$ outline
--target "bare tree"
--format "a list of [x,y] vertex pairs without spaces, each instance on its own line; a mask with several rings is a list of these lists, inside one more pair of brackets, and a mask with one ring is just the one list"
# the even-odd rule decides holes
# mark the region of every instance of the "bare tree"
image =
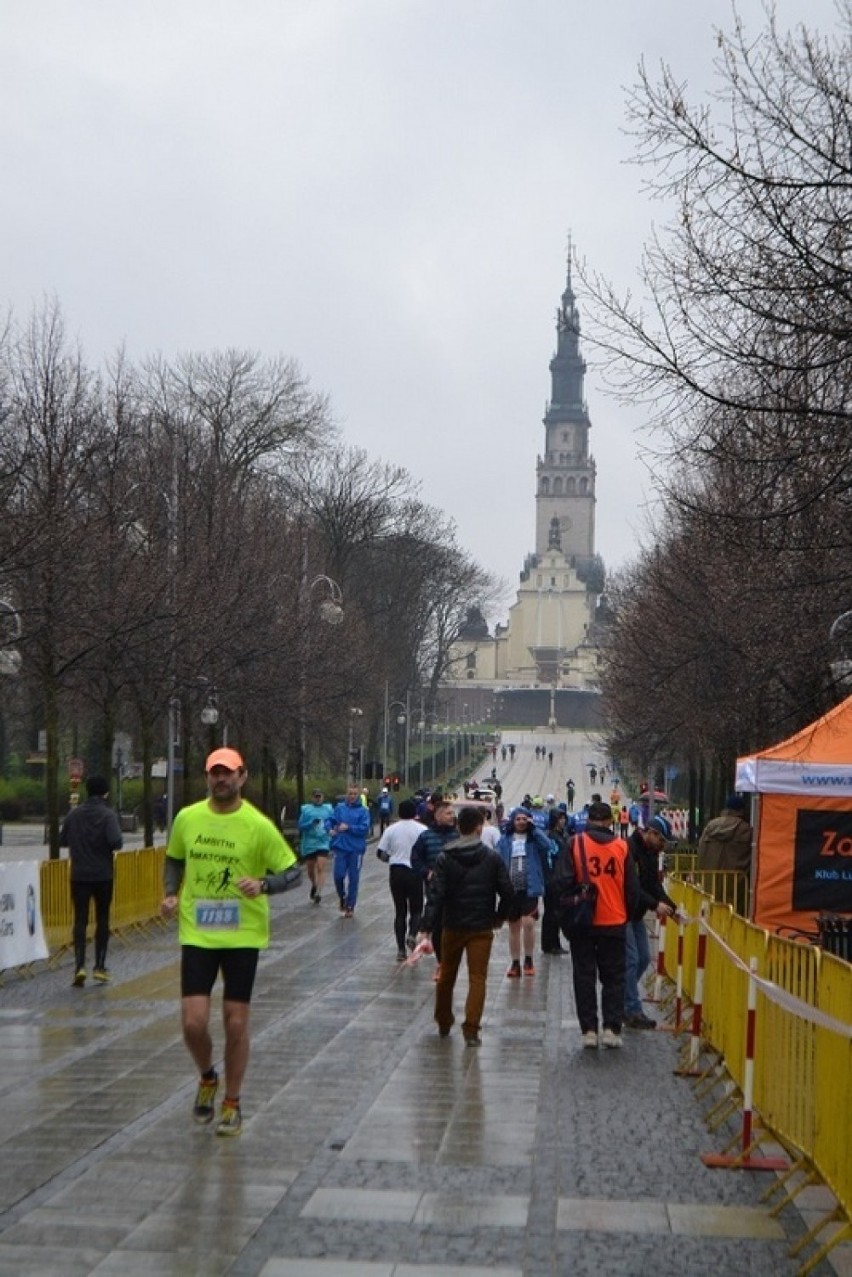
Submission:
[[3,522],[5,573],[19,602],[23,625],[24,676],[36,695],[46,736],[45,776],[50,855],[58,857],[61,698],[76,668],[98,641],[86,622],[86,579],[96,566],[95,550],[99,513],[91,493],[91,480],[110,441],[100,408],[97,383],[78,353],[68,349],[60,308],[50,303],[10,343],[6,368],[7,402],[5,449],[14,478]]
[[633,399],[639,393],[654,405],[655,416],[681,438],[694,439],[692,411],[700,400],[749,412],[804,417],[840,428],[848,421],[851,270],[849,251],[850,200],[852,181],[852,4],[839,0],[839,33],[824,39],[801,27],[794,33],[781,33],[770,8],[768,27],[751,43],[738,19],[732,36],[719,32],[717,113],[708,105],[691,106],[672,69],[664,66],[656,83],[643,65],[627,106],[647,191],[676,207],[676,217],[646,248],[643,273],[647,310],[628,296],[622,299],[599,277],[583,271],[593,315],[593,339],[619,358],[611,365],[618,385]]
[[608,640],[604,685],[619,747],[641,758],[679,751],[723,774],[739,750],[758,746],[801,725],[830,704],[836,693],[828,678],[826,645],[832,617],[847,608],[852,576],[852,432],[849,427],[852,362],[850,224],[852,179],[852,3],[840,0],[836,35],[780,31],[772,7],[764,30],[751,40],[737,17],[732,34],[718,33],[718,89],[707,104],[692,105],[672,69],[664,66],[655,81],[643,65],[627,107],[647,190],[677,212],[645,249],[642,298],[620,297],[601,277],[582,271],[591,318],[590,344],[604,353],[615,392],[648,403],[662,465],[656,470],[667,513],[652,545],[611,593],[616,619]]
[[[216,733],[200,723],[200,710],[215,699],[221,720],[263,776],[263,805],[275,812],[275,782],[287,751],[302,750],[307,732],[313,756],[336,768],[343,761],[350,705],[364,707],[374,744],[387,684],[406,692],[440,676],[456,618],[488,582],[459,549],[452,523],[420,500],[417,485],[405,471],[370,461],[360,449],[328,454],[334,431],[325,399],[313,392],[294,364],[231,352],[152,360],[135,369],[119,353],[101,376],[91,373],[66,343],[59,307],[48,307],[0,350],[0,409],[9,425],[0,454],[0,482],[8,486],[7,516],[0,530],[0,569],[16,600],[26,599],[26,680],[48,739],[48,799],[52,854],[56,854],[59,806],[58,761],[71,732],[75,753],[85,732],[87,761],[109,770],[117,728],[133,723],[140,736],[146,839],[153,838],[151,764],[164,741],[167,719],[180,725],[186,798]],[[344,592],[345,623],[337,628],[323,624],[324,578],[333,578]]]

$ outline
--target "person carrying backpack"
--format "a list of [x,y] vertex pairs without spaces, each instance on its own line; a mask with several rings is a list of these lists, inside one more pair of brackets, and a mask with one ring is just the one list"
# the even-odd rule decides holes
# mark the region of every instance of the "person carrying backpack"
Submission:
[[[612,811],[608,803],[597,801],[589,805],[586,827],[559,853],[554,867],[553,890],[560,903],[572,897],[580,883],[590,883],[596,890],[593,918],[581,925],[569,926],[563,905],[562,927],[571,948],[575,1000],[584,1048],[620,1048],[623,1044],[621,1032],[624,1014],[626,950],[626,925],[637,909],[639,894],[637,871],[626,842],[612,833]],[[603,1026],[599,1039],[597,982],[601,984],[601,1015]]]

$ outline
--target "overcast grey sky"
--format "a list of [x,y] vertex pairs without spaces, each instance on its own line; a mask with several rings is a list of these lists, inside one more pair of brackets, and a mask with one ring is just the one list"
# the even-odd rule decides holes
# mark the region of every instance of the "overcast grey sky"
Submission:
[[[730,0],[64,0],[0,0],[0,302],[24,320],[46,295],[56,296],[90,363],[98,364],[124,342],[131,357],[233,347],[296,358],[316,389],[327,393],[346,440],[409,470],[422,482],[423,497],[455,516],[464,548],[513,587],[534,538],[534,477],[555,338],[554,314],[564,283],[568,234],[587,261],[622,289],[635,285],[641,246],[660,210],[643,199],[624,126],[624,87],[634,82],[640,56],[651,66],[668,61],[696,98],[713,86],[714,27],[732,28]],[[591,374],[586,384],[598,470],[597,547],[612,568],[634,555],[647,474],[637,458],[639,417],[603,396]],[[835,26],[833,0],[777,0],[781,25]],[[738,10],[751,33],[765,25],[760,0],[741,0]]]

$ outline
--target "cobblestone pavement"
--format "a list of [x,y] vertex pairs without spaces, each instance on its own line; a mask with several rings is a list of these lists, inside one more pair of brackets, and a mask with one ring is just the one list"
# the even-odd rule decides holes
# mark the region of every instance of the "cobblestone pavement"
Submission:
[[[669,1034],[632,1033],[623,1052],[581,1051],[567,958],[541,957],[534,978],[506,981],[507,939],[502,932],[494,945],[481,1050],[466,1049],[457,1030],[441,1041],[432,1022],[432,959],[411,968],[397,966],[386,870],[369,850],[356,917],[343,919],[332,890],[318,908],[308,902],[307,886],[274,901],[274,943],[261,960],[253,1005],[253,1049],[243,1096],[244,1130],[240,1140],[221,1140],[189,1117],[196,1080],[179,1033],[177,939],[172,927],[111,946],[112,985],[73,989],[69,959],[30,978],[9,974],[0,988],[0,1274],[209,1277],[541,1277],[565,1274],[788,1274],[796,1271],[787,1246],[804,1225],[792,1208],[775,1221],[758,1200],[770,1177],[705,1169],[699,1153],[720,1148],[724,1137],[708,1135],[690,1083],[672,1076],[677,1051]],[[462,975],[455,999],[460,1006],[466,984]]]

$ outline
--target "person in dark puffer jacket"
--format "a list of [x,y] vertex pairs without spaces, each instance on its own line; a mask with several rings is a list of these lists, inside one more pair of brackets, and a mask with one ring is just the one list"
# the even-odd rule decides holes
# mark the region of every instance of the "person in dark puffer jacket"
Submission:
[[428,898],[421,925],[421,934],[429,936],[436,916],[443,918],[442,953],[439,978],[436,986],[435,1017],[441,1037],[447,1037],[454,1022],[452,996],[462,956],[466,952],[469,984],[462,1033],[468,1046],[481,1046],[480,1029],[485,998],[487,972],[495,927],[501,925],[515,896],[510,877],[500,855],[481,842],[483,815],[477,808],[462,808],[458,816],[459,838],[441,851],[429,882]]

